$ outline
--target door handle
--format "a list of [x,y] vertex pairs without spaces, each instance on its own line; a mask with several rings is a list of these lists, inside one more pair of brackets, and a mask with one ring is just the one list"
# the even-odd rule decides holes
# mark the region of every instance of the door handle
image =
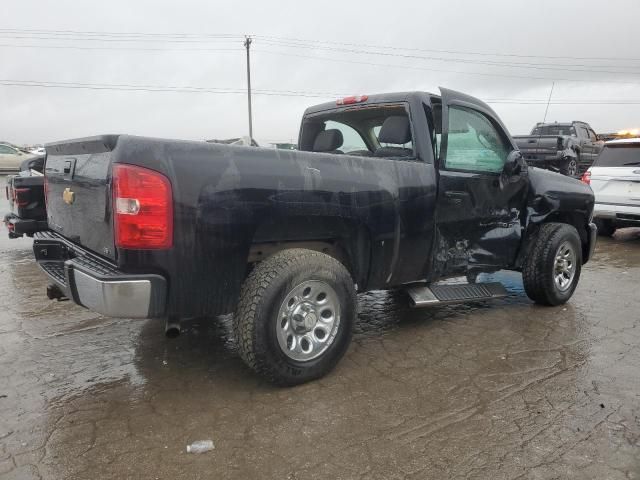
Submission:
[[462,191],[445,191],[444,196],[448,202],[453,204],[458,205],[462,204],[464,199],[469,198],[469,193]]
[[468,192],[460,191],[445,191],[444,195],[448,198],[460,198],[469,197],[469,193]]

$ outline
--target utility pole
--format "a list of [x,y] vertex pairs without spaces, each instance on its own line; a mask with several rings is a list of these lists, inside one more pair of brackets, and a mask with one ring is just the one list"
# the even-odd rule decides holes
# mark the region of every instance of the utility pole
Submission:
[[249,36],[245,36],[244,45],[246,49],[247,69],[247,83],[248,105],[249,134],[250,139],[253,140],[252,115],[251,87],[250,57],[250,46],[252,42],[252,38]]

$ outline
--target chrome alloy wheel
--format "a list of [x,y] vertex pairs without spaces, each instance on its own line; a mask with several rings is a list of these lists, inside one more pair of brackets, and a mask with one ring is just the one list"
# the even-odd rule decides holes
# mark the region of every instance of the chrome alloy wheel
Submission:
[[574,248],[570,242],[565,241],[559,247],[555,257],[554,266],[554,281],[557,288],[561,291],[565,291],[571,287],[576,271],[576,256]]
[[302,362],[312,360],[323,354],[333,342],[337,333],[340,322],[340,306],[337,293],[330,285],[322,281],[310,280],[302,283],[293,288],[285,297],[280,307],[276,326],[278,343],[283,353],[291,359]]
[[576,160],[572,159],[568,162],[567,168],[567,172],[568,176],[576,176],[578,171],[578,166]]

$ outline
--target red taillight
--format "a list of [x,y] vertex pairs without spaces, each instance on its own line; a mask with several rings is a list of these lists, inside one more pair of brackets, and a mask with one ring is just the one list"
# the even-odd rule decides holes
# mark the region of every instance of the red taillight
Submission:
[[338,105],[346,105],[364,102],[368,100],[368,96],[366,95],[360,95],[358,96],[351,96],[342,98],[337,100],[336,103]]
[[116,247],[132,249],[166,249],[171,247],[173,243],[173,222],[172,191],[170,182],[165,176],[155,171],[136,166],[124,164],[115,164],[113,168],[113,201],[115,240]]
[[23,207],[29,205],[30,196],[30,192],[29,188],[14,188],[13,190],[14,196],[14,200],[18,207]]
[[591,172],[589,171],[585,171],[581,178],[581,180],[582,182],[588,185],[590,185],[591,179]]

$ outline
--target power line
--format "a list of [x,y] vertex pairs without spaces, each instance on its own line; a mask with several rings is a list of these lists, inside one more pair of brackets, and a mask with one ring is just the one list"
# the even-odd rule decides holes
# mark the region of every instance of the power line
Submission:
[[0,44],[0,47],[32,48],[55,49],[87,50],[96,51],[102,50],[109,51],[150,51],[165,52],[169,51],[188,52],[201,52],[224,51],[245,51],[241,46],[236,47],[214,48],[186,48],[164,47],[155,48],[147,47],[133,47],[129,46],[125,47],[114,47],[65,45],[27,45],[5,44]]
[[[28,87],[57,88],[104,90],[131,91],[188,93],[215,94],[246,94],[246,90],[234,88],[155,85],[111,84],[100,84],[69,82],[61,82],[26,80],[0,79],[0,85]],[[252,94],[272,96],[287,96],[317,98],[340,97],[347,95],[328,92],[315,92],[284,90],[252,89]],[[626,100],[605,99],[597,100],[556,99],[551,101],[551,105],[640,105],[640,99]],[[495,99],[486,99],[487,103],[497,104],[542,105],[547,104],[547,99]]]
[[571,82],[604,83],[637,85],[638,82],[621,81],[611,80],[591,80],[574,78],[544,77],[524,75],[484,72],[464,71],[427,67],[423,67],[412,65],[404,65],[372,62],[357,60],[342,59],[330,57],[304,54],[294,54],[296,53],[269,50],[257,47],[256,51],[275,55],[288,56],[312,60],[321,60],[341,63],[365,65],[388,68],[387,67],[435,72],[452,73],[463,75],[470,75],[503,78],[513,78],[529,80],[533,80],[550,81],[550,80]]
[[[549,70],[571,72],[603,73],[608,74],[636,75],[640,73],[635,71],[620,71],[580,68],[568,68],[561,66],[554,66],[551,64],[538,64],[476,60],[455,58],[438,57],[395,53],[375,51],[360,50],[356,49],[322,46],[319,45],[314,48],[330,51],[390,57],[395,57],[416,60],[424,60],[445,62],[460,63],[494,66],[509,68],[522,68],[540,70]],[[262,40],[268,45],[289,48],[307,48],[302,45],[281,43]],[[639,68],[637,67],[629,67],[611,66],[614,68]],[[575,66],[582,67],[587,65],[575,65]],[[602,66],[594,65],[594,68]]]
[[107,37],[103,38],[95,37],[68,37],[46,36],[35,36],[11,35],[0,33],[0,38],[10,39],[33,40],[78,41],[111,42],[155,42],[178,43],[199,43],[226,42],[237,41],[242,37],[231,37],[215,38],[206,40],[186,38],[123,38]]
[[[246,94],[246,90],[235,88],[211,87],[174,86],[158,85],[111,84],[99,84],[72,82],[38,81],[32,80],[24,80],[0,79],[0,85],[9,86],[53,88],[104,90],[127,91],[162,92],[191,93],[238,94]],[[338,97],[346,95],[342,94],[323,92],[312,92],[285,90],[256,89],[251,92],[258,95],[304,97],[317,98]]]
[[0,32],[19,34],[32,35],[79,36],[121,37],[153,37],[157,38],[170,37],[195,38],[243,38],[242,34],[206,34],[184,33],[163,33],[141,32],[116,32],[94,31],[60,30],[47,30],[25,29],[14,29],[0,28]]
[[[270,54],[308,59],[314,59],[344,63],[407,69],[481,76],[524,79],[529,80],[555,80],[571,82],[606,83],[629,84],[635,85],[639,82],[570,78],[548,77],[480,72],[453,70],[420,66],[370,62],[358,60],[352,60],[286,52],[258,48],[258,51]],[[0,48],[10,48],[65,49],[93,51],[132,51],[155,52],[166,52],[170,51],[183,52],[239,52],[245,50],[241,46],[225,48],[179,48],[168,46],[158,48],[144,47],[115,47],[64,45],[34,45],[0,44]]]
[[[572,82],[606,83],[636,85],[638,82],[607,80],[600,80],[573,78],[547,77],[524,75],[452,70],[420,66],[370,62],[359,60],[352,60],[305,54],[300,54],[257,48],[258,51],[269,54],[307,59],[313,59],[343,63],[417,70],[434,72],[453,73],[463,75],[470,75],[503,78],[512,78],[530,80],[540,80],[544,81],[553,80]],[[166,52],[170,51],[181,52],[239,52],[245,50],[241,46],[225,48],[179,48],[168,46],[158,48],[144,47],[115,47],[64,45],[34,45],[0,44],[0,48],[26,48],[49,49],[64,49],[94,51],[131,51],[154,52]]]
[[567,59],[574,60],[605,60],[640,61],[640,58],[618,57],[587,57],[565,56],[553,56],[545,55],[523,54],[497,53],[453,50],[433,49],[429,49],[414,47],[403,47],[383,45],[375,45],[358,43],[340,42],[325,40],[321,40],[303,39],[287,37],[270,36],[254,35],[257,38],[294,42],[305,44],[313,44],[322,43],[332,45],[352,46],[355,47],[381,49],[412,51],[436,53],[484,56],[510,57],[517,58],[539,58],[563,60]]
[[[410,51],[432,53],[465,55],[520,58],[537,58],[561,60],[628,61],[640,61],[640,58],[620,57],[592,57],[564,56],[489,52],[468,51],[440,49],[432,49],[404,46],[378,45],[371,44],[312,39],[304,39],[288,37],[263,35],[251,35],[255,38],[276,41],[302,44],[306,45],[321,44],[398,51]],[[90,31],[67,30],[17,29],[0,28],[0,32],[19,34],[38,35],[54,35],[59,37],[78,35],[82,36],[119,37],[175,38],[211,39],[215,38],[244,39],[245,34],[219,34],[185,33],[128,32]]]
[[[510,68],[518,68],[565,71],[572,72],[604,73],[609,74],[640,74],[640,71],[624,71],[602,70],[602,68],[636,69],[640,66],[624,65],[604,65],[570,64],[563,65],[546,63],[516,62],[509,62],[440,57],[398,53],[337,47],[311,43],[307,44],[275,40],[263,39],[264,44],[287,48],[310,48],[347,53],[396,57],[418,60],[474,64]],[[189,44],[196,44],[209,43],[213,41],[220,41],[227,42],[239,40],[241,37],[216,37],[211,39],[160,37],[144,38],[140,37],[136,38],[110,37],[102,38],[98,36],[88,37],[78,36],[61,38],[57,36],[37,36],[9,35],[0,31],[0,38],[12,40],[29,40],[40,41],[44,40],[65,41],[85,41],[109,43],[136,42],[155,42]]]

